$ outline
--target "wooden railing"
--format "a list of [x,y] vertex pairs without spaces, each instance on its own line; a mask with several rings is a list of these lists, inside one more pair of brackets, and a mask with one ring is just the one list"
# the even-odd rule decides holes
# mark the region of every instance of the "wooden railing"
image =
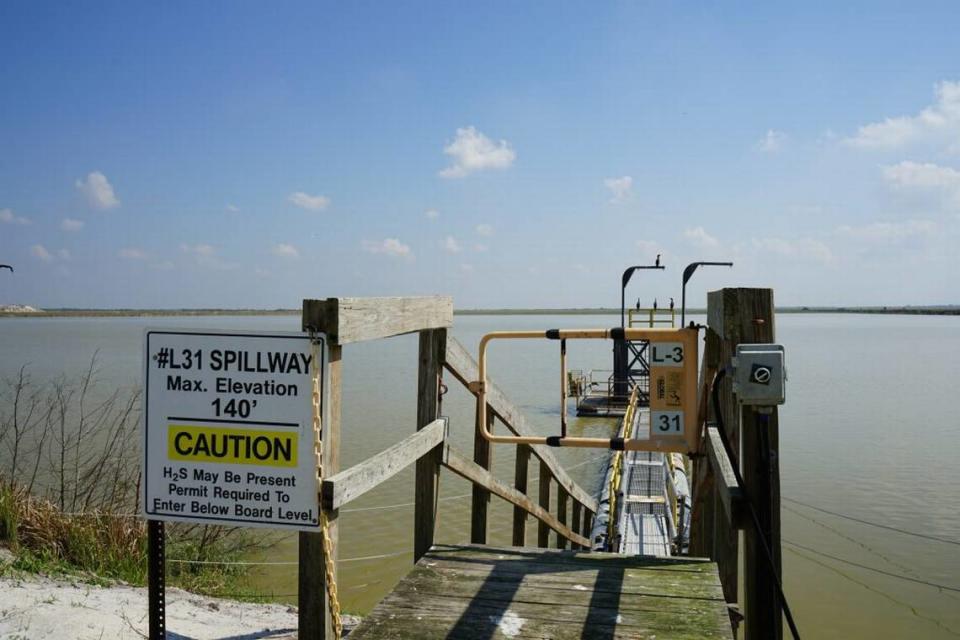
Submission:
[[[538,523],[537,546],[548,547],[550,530],[555,532],[557,548],[590,549],[589,536],[598,507],[597,499],[571,479],[549,447],[517,445],[513,486],[493,476],[489,444],[474,425],[474,450],[472,458],[452,447],[449,437],[451,426],[440,414],[440,393],[444,368],[476,396],[471,384],[478,379],[477,364],[464,347],[447,336],[447,327],[452,326],[452,302],[451,298],[341,298],[303,301],[303,328],[326,333],[330,344],[329,385],[330,416],[323,428],[321,502],[328,516],[334,559],[337,553],[338,509],[391,478],[411,464],[416,464],[414,514],[414,562],[433,546],[441,465],[472,483],[471,541],[482,545],[487,539],[487,507],[492,494],[514,505],[512,544],[525,547],[527,517],[532,516]],[[417,431],[398,443],[348,469],[339,470],[342,345],[412,332],[419,332]],[[315,639],[331,638],[330,620],[320,594],[325,594],[324,550],[318,533],[300,533],[299,570],[299,637]],[[486,390],[489,426],[498,420],[515,435],[528,435],[534,432],[523,416],[500,389],[491,383]],[[539,460],[539,490],[536,503],[528,493],[528,467],[531,454]],[[549,510],[552,487],[557,490],[556,513]]]

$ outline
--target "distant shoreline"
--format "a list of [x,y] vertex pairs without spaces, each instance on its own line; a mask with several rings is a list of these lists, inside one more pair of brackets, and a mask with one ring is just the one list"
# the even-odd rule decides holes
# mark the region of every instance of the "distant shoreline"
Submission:
[[[296,316],[301,314],[301,309],[90,309],[64,308],[33,311],[0,311],[0,318],[140,317],[203,316]],[[783,314],[818,314],[831,313],[897,315],[960,315],[960,306],[956,305],[938,306],[805,307],[778,307],[775,312]],[[620,310],[613,308],[573,308],[551,309],[542,308],[520,309],[457,309],[453,315],[464,316],[590,315],[619,315]],[[691,308],[687,313],[703,315],[706,310]]]

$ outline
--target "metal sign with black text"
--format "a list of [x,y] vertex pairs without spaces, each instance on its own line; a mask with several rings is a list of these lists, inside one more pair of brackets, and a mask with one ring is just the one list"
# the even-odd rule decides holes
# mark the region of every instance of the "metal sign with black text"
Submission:
[[321,414],[326,406],[326,337],[317,335],[318,349],[313,348],[308,334],[158,329],[145,331],[143,438],[143,513],[150,519],[315,531],[319,527],[317,462],[314,445],[312,392],[314,366],[320,372]]

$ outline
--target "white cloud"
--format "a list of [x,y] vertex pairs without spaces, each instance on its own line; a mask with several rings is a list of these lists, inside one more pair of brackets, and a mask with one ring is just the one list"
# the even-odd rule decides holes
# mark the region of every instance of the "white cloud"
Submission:
[[403,243],[399,240],[395,238],[389,238],[375,242],[371,241],[364,241],[362,245],[365,251],[376,254],[383,254],[394,257],[407,258],[412,259],[413,257],[410,246]]
[[822,242],[811,238],[800,238],[793,240],[788,240],[781,238],[769,237],[752,240],[753,247],[758,250],[770,253],[780,257],[814,261],[825,264],[831,263],[834,258],[830,248]]
[[758,151],[768,153],[774,153],[782,149],[788,138],[787,134],[783,132],[769,129],[761,140],[756,143],[755,148]]
[[893,242],[917,236],[929,236],[935,233],[937,229],[937,225],[931,221],[925,220],[911,220],[900,222],[876,222],[858,226],[843,225],[837,228],[837,233],[845,237],[874,243]]
[[486,237],[490,237],[494,235],[494,228],[488,224],[483,223],[476,225],[475,230],[477,234]]
[[685,239],[693,245],[700,248],[713,248],[719,246],[719,241],[715,238],[708,234],[702,226],[692,228],[687,228],[683,233]]
[[935,86],[935,103],[923,109],[916,115],[887,118],[880,122],[871,123],[860,127],[855,135],[844,139],[845,143],[858,148],[867,149],[896,149],[912,143],[923,141],[945,141],[954,150],[960,149],[960,82],[942,81]]
[[50,262],[54,259],[50,252],[42,245],[38,244],[30,246],[30,253],[35,257],[45,262]]
[[631,176],[624,176],[616,178],[606,178],[603,185],[611,192],[612,196],[609,202],[614,204],[622,202],[628,199],[632,196],[632,192],[633,180]]
[[181,243],[180,248],[183,253],[193,256],[195,262],[198,266],[221,270],[231,270],[236,269],[240,266],[235,263],[226,262],[216,255],[218,250],[212,245],[203,243],[195,244]]
[[424,212],[425,217],[432,220],[439,218],[440,214],[436,209],[429,209]]
[[936,196],[944,199],[949,207],[960,208],[960,171],[949,167],[945,167],[930,163],[919,163],[908,161],[904,161],[899,164],[883,167],[883,176],[887,183],[897,190]]
[[473,246],[474,251],[479,252],[485,252],[487,251],[489,247],[485,244],[481,243],[475,243]]
[[505,169],[511,166],[517,156],[506,140],[500,140],[496,143],[487,137],[472,126],[464,128],[458,128],[454,141],[444,148],[444,153],[453,158],[453,164],[439,172],[440,176],[446,178],[460,178],[474,172],[490,169]]
[[299,258],[300,254],[297,248],[290,244],[282,243],[278,243],[272,249],[272,253],[277,256],[287,258]]
[[442,248],[449,253],[459,253],[461,250],[461,246],[453,236],[447,236],[441,243]]
[[304,209],[318,211],[326,209],[329,205],[331,201],[328,197],[321,195],[312,195],[302,192],[296,192],[288,195],[288,200],[293,204]]
[[64,218],[61,222],[60,226],[61,230],[68,232],[75,232],[79,231],[84,227],[85,223],[80,220],[68,218]]
[[60,260],[67,261],[71,260],[72,256],[71,252],[67,249],[61,249],[56,253]]
[[233,213],[239,212],[240,208],[234,204],[230,203],[228,203],[225,207],[226,211]]
[[118,257],[128,260],[143,260],[147,258],[147,255],[145,251],[141,249],[133,247],[127,247],[119,249]]
[[109,209],[119,206],[120,202],[116,196],[113,188],[104,174],[98,171],[93,171],[84,179],[78,179],[75,183],[76,188],[85,196],[90,206],[96,209]]
[[465,273],[471,274],[475,272],[475,268],[472,264],[462,263],[460,266],[461,271]]
[[216,250],[212,245],[203,243],[190,245],[192,244],[182,243],[180,246],[181,251],[201,257],[209,258],[215,254]]
[[25,225],[30,224],[30,220],[24,217],[16,216],[10,208],[6,208],[1,210],[0,211],[0,223]]

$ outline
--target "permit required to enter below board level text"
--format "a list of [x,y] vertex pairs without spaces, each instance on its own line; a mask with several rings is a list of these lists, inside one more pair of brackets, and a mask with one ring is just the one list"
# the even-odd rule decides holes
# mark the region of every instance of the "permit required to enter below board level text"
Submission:
[[[143,451],[144,455],[143,509],[147,518],[216,524],[316,530],[319,516],[317,470],[314,448],[312,391],[313,351],[307,334],[155,329],[145,331]],[[326,405],[326,340],[318,335],[321,388],[321,412]]]

